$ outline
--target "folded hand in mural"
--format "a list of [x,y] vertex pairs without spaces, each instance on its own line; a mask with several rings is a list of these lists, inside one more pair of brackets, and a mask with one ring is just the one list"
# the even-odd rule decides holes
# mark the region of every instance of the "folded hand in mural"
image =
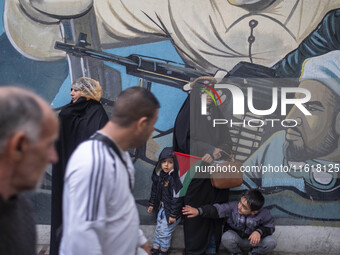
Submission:
[[[17,50],[31,58],[49,61],[64,58],[64,53],[53,49],[54,41],[60,41],[71,36],[71,28],[63,22],[72,19],[74,24],[81,22],[87,31],[91,26],[97,35],[102,48],[115,48],[127,45],[140,44],[158,41],[163,41],[165,37],[172,42],[186,64],[195,68],[212,74],[219,70],[229,70],[240,61],[249,61],[268,66],[279,60],[286,54],[297,47],[300,42],[313,30],[329,10],[340,7],[340,3],[336,1],[325,1],[321,0],[309,1],[305,4],[306,0],[298,1],[265,1],[261,0],[247,1],[198,1],[194,0],[184,1],[148,1],[108,0],[92,0],[76,1],[72,0],[54,1],[42,1],[6,0],[4,21],[7,35]],[[87,20],[82,20],[88,12],[94,12],[95,19]],[[18,29],[17,24],[22,26]]]

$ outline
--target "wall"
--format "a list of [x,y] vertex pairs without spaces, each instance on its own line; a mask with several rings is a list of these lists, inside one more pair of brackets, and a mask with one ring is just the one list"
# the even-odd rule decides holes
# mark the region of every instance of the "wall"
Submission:
[[[172,145],[172,131],[177,114],[187,95],[182,89],[185,79],[167,84],[167,75],[171,76],[171,72],[163,73],[158,82],[149,83],[145,73],[139,74],[143,79],[134,75],[129,75],[125,66],[104,61],[76,57],[54,48],[55,41],[63,41],[76,44],[79,32],[86,32],[93,48],[124,57],[138,53],[144,62],[152,57],[161,62],[182,67],[188,67],[200,74],[214,75],[219,70],[226,73],[241,61],[258,64],[266,67],[270,67],[299,45],[317,26],[328,11],[340,7],[340,2],[332,1],[291,1],[257,1],[253,4],[241,4],[242,1],[167,1],[130,1],[79,1],[82,3],[70,3],[67,8],[55,2],[37,1],[20,5],[19,0],[7,0],[4,9],[4,0],[1,0],[0,47],[0,85],[20,85],[33,90],[50,102],[53,108],[59,108],[70,101],[69,91],[71,80],[82,75],[88,75],[100,80],[104,88],[104,96],[108,113],[112,110],[111,104],[122,89],[139,84],[150,89],[157,97],[161,103],[160,116],[153,136],[144,147],[132,152],[136,170],[136,186],[134,193],[140,213],[142,224],[155,224],[154,215],[147,215],[146,208],[151,185],[150,177],[155,163],[162,148]],[[266,195],[266,207],[270,208],[279,225],[299,225],[340,227],[340,185],[337,172],[330,177],[325,177],[307,176],[301,174],[288,174],[276,179],[266,175],[260,176],[245,175],[244,185],[234,190],[232,198],[238,199],[242,190],[252,187],[260,187]],[[258,165],[270,158],[275,165],[286,164],[284,156],[284,135],[281,127],[272,128],[267,126],[263,128],[249,129],[232,128],[235,153],[247,165]],[[302,146],[301,163],[338,166],[340,159],[322,161],[326,156],[339,150],[339,133],[333,130],[332,123],[335,123],[336,111],[328,120],[322,121],[316,117],[312,123],[319,123],[317,130],[325,131],[317,136],[313,137],[314,131],[306,135],[314,141],[310,146],[316,150],[312,157],[309,153],[306,137]],[[49,169],[46,175],[44,184],[37,194],[29,194],[35,202],[39,224],[49,224],[49,202],[51,173]],[[325,145],[329,149],[326,153],[314,144],[322,144],[328,138],[326,132],[333,131],[335,139]],[[231,109],[225,93],[223,109],[225,116],[230,116]],[[327,106],[332,110],[339,109],[339,101]],[[316,89],[312,94],[322,98],[324,91]],[[296,80],[284,80],[283,84],[295,84]],[[254,135],[252,139],[243,135],[247,132]],[[244,75],[241,70],[238,74]],[[242,138],[246,145],[242,144]]]

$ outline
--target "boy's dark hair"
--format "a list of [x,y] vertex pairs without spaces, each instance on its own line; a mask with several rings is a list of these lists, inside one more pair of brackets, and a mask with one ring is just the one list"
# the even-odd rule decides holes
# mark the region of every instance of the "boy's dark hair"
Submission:
[[160,109],[160,104],[156,98],[151,92],[144,88],[138,87],[130,87],[122,92],[118,97],[114,105],[114,109],[110,120],[122,127],[127,127],[133,122],[143,117],[152,118],[159,107]]
[[261,209],[264,203],[264,197],[260,191],[256,189],[251,189],[246,191],[245,191],[242,196],[246,199],[247,202],[250,207],[251,211],[255,211]]

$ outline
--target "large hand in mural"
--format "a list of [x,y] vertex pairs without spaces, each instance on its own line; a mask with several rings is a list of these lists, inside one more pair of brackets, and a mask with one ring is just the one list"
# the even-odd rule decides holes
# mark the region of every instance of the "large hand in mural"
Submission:
[[62,59],[67,56],[64,52],[53,50],[55,40],[63,40],[63,31],[60,23],[62,19],[68,19],[81,16],[88,12],[92,6],[92,0],[78,1],[38,1],[18,0],[10,1],[6,0],[4,10],[4,26],[6,33],[12,44],[17,50],[25,56],[32,59],[46,61],[50,61]]
[[35,60],[44,61],[51,61],[67,59],[69,66],[70,76],[71,82],[77,78],[83,76],[90,77],[100,81],[104,92],[104,98],[113,100],[121,91],[121,81],[119,72],[100,61],[89,58],[84,58],[65,54],[65,52],[53,49],[56,41],[63,41],[75,44],[80,33],[88,34],[87,39],[93,49],[100,50],[101,48],[95,15],[93,11],[93,1],[88,0],[82,1],[35,1],[21,0],[5,1],[4,10],[4,28],[7,36],[13,47],[25,57]]
[[186,63],[198,69],[212,73],[218,69],[229,70],[240,61],[250,61],[267,66],[273,64],[290,51],[296,48],[301,41],[315,28],[327,11],[340,5],[334,1],[299,1],[291,0],[285,1],[259,0],[255,1],[223,0],[183,1],[178,0],[170,1],[152,1],[114,0],[101,0],[93,2],[98,18],[98,23],[103,45],[107,47],[113,47],[128,43],[129,44],[138,39],[143,41],[154,40],[170,39]]
[[240,61],[248,61],[268,66],[272,65],[297,46],[316,26],[327,12],[332,9],[340,6],[339,1],[329,0],[302,1],[294,0],[254,0],[250,1],[232,0],[193,0],[183,1],[177,0],[167,1],[151,0],[147,1],[125,0],[92,0],[78,1],[74,0],[50,1],[7,0],[5,7],[5,22],[6,32],[12,43],[22,53],[31,58],[48,61],[63,58],[65,54],[53,48],[54,42],[62,39],[66,32],[64,27],[59,25],[61,20],[70,19],[77,20],[94,7],[101,48],[111,48],[164,40],[171,40],[176,49],[187,64],[199,70],[214,73],[219,69],[224,70],[229,70]]

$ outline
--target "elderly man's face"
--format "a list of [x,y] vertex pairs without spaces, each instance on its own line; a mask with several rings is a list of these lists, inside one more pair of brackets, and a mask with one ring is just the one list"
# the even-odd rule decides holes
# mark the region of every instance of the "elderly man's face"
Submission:
[[16,190],[21,191],[30,190],[36,188],[39,182],[42,177],[46,167],[50,163],[57,163],[58,157],[54,144],[58,136],[59,130],[58,120],[51,110],[48,115],[45,119],[43,123],[41,134],[39,140],[35,142],[28,142],[25,150],[25,154],[16,172],[17,175],[14,183]]
[[[298,126],[288,129],[286,133],[286,142],[288,143],[287,158],[288,160],[301,161],[308,159],[320,158],[333,152],[337,146],[337,136],[334,130],[333,126],[335,114],[334,113],[334,96],[332,95],[332,91],[320,82],[313,80],[306,80],[301,83],[299,87],[308,89],[311,93],[311,100],[304,105],[312,115],[306,116],[297,108],[294,106],[288,114],[287,119],[294,119],[298,121]],[[301,95],[297,95],[298,98]]]

